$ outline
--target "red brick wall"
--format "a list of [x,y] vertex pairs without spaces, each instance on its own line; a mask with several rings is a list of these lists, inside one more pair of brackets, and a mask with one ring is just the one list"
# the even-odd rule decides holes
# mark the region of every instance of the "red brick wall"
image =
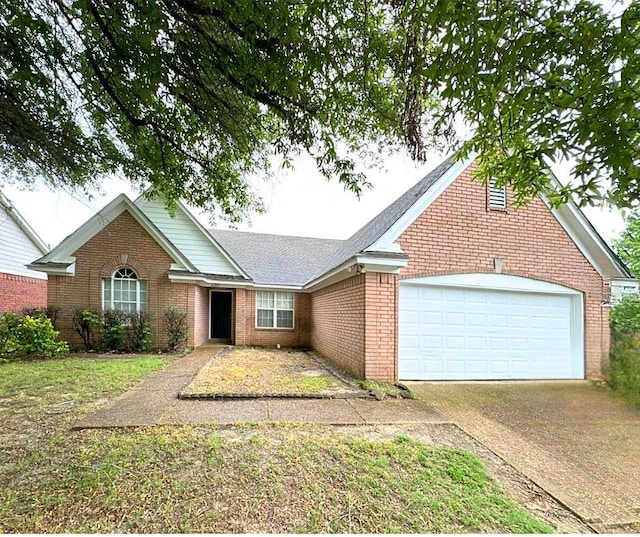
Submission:
[[235,290],[234,315],[234,331],[233,335],[235,345],[248,345],[246,329],[247,323],[246,315],[255,315],[255,313],[252,314],[246,310],[247,292],[244,288],[239,288]]
[[[147,282],[148,296],[148,309],[153,317],[152,334],[155,346],[162,347],[166,345],[166,334],[164,324],[164,311],[168,305],[173,305],[187,311],[192,323],[194,319],[195,295],[194,286],[183,284],[173,284],[169,282],[168,271],[173,261],[169,256],[136,221],[128,212],[124,212],[76,251],[73,255],[76,259],[75,276],[50,276],[48,288],[48,304],[62,308],[59,323],[62,338],[67,339],[73,347],[81,347],[81,340],[72,327],[72,313],[75,308],[102,310],[102,279],[110,277],[117,268],[129,267],[137,273],[138,278]],[[189,345],[193,345],[194,337],[193,324],[190,324]]]
[[253,290],[236,289],[235,344],[242,345],[274,346],[278,344],[284,347],[295,346],[305,347],[310,345],[310,295],[302,293],[294,293],[294,329],[274,329],[256,328],[255,297],[257,292]]
[[0,315],[5,312],[21,313],[24,308],[43,307],[47,305],[47,279],[42,279],[32,278],[24,276],[0,273]]
[[[366,289],[372,287],[370,275],[361,274],[314,292],[311,296],[311,317],[312,321],[310,342],[312,347],[325,356],[333,361],[340,367],[361,378],[365,378],[365,303]],[[373,355],[370,360],[374,364],[378,364],[379,360]],[[371,334],[368,343],[372,343],[375,336]],[[393,319],[389,319],[388,324],[394,324]]]
[[479,182],[470,179],[471,166],[419,217],[407,228],[398,241],[410,260],[408,266],[401,271],[401,279],[453,273],[494,273],[494,258],[503,259],[502,273],[544,280],[584,292],[585,320],[586,372],[589,379],[601,376],[601,363],[608,355],[609,346],[608,325],[608,311],[600,306],[603,299],[603,280],[579,250],[541,200],[537,197],[527,206],[518,210],[509,208],[505,211],[491,211],[486,208],[486,187]]
[[397,287],[397,275],[366,272],[365,277],[365,369],[364,378],[374,380],[397,381]]
[[194,296],[194,307],[193,305],[194,317],[193,324],[189,325],[193,327],[193,341],[191,341],[189,346],[197,347],[209,340],[210,330],[209,325],[210,289],[194,285],[191,290]]

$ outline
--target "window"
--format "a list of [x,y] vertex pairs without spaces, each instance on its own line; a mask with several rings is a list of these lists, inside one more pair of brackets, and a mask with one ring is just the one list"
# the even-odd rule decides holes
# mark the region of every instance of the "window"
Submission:
[[488,203],[488,208],[496,210],[506,210],[506,186],[497,186],[495,179],[490,179],[487,189]]
[[261,328],[294,328],[294,293],[286,292],[257,291],[256,296],[256,327]]
[[147,287],[146,282],[138,280],[136,273],[132,270],[128,268],[122,268],[115,271],[111,279],[103,279],[103,310],[112,309],[128,312],[133,312],[146,309],[147,301]]

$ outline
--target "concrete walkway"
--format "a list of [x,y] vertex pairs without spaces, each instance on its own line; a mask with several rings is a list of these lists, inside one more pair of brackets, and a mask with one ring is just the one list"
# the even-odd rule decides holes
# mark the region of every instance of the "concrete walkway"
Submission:
[[640,412],[626,407],[608,391],[584,381],[573,382],[408,383],[411,389],[423,400],[514,467],[601,531],[614,532],[630,524],[640,524]]
[[176,397],[193,377],[221,347],[199,347],[199,348],[160,371],[153,373],[142,382],[102,409],[87,416],[75,425],[73,429],[130,427],[168,424],[202,424],[206,423],[229,424],[248,422],[303,422],[323,424],[346,425],[398,424],[409,423],[442,423],[447,421],[423,401],[402,399],[386,399],[382,401],[358,399],[248,399],[181,400]]

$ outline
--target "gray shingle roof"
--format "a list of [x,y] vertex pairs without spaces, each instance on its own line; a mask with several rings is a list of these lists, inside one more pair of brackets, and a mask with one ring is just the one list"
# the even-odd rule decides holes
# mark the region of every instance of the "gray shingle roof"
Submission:
[[322,275],[357,254],[362,252],[377,241],[395,222],[405,214],[414,203],[440,179],[455,162],[452,157],[449,157],[370,221],[361,228],[338,248],[332,254],[313,276],[312,280]]
[[308,282],[319,266],[323,266],[330,254],[345,241],[325,239],[222,230],[213,229],[209,231],[230,256],[249,274],[256,284],[301,286]]
[[302,286],[317,278],[365,250],[374,243],[426,192],[441,178],[454,163],[453,158],[448,158],[348,239],[344,240],[336,240],[276,235],[212,229],[208,230],[226,251],[251,277],[256,284]]

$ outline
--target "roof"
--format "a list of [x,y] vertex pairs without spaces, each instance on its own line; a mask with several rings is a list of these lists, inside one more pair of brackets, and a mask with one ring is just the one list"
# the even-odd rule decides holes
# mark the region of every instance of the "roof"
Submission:
[[[177,279],[187,278],[189,274],[203,277],[207,284],[225,281],[265,287],[314,288],[345,277],[353,269],[399,273],[399,269],[407,264],[407,257],[397,242],[402,233],[448,188],[473,161],[473,157],[461,160],[449,157],[355,233],[348,240],[339,240],[212,229],[207,231],[180,203],[181,220],[168,219],[162,201],[150,202],[140,197],[134,204],[124,195],[119,196],[48,254],[32,264],[30,268],[58,274],[73,272],[73,252],[125,210],[129,211],[176,262],[171,271]],[[550,210],[581,251],[601,275],[608,278],[629,278],[629,272],[574,203]],[[203,262],[202,257],[215,252],[219,259],[214,263]]]
[[[346,240],[335,240],[210,229],[209,231],[220,244],[243,268],[257,284],[303,286],[355,256],[364,252],[379,239],[428,191],[456,164],[451,156],[443,162],[375,217]],[[407,258],[397,252],[393,253],[378,251],[376,256],[403,259]]]
[[313,276],[319,276],[349,259],[355,255],[365,251],[389,230],[391,226],[395,223],[452,167],[455,161],[449,157],[380,213],[361,228],[330,255],[319,268]]
[[8,198],[6,198],[0,191],[0,205],[4,208],[6,212],[14,221],[18,227],[22,230],[41,253],[46,254],[49,250],[48,245],[43,241],[29,224],[22,216]]
[[196,271],[195,267],[191,263],[151,221],[144,212],[140,209],[124,194],[120,194],[113,200],[54,248],[47,254],[32,263],[28,268],[50,273],[73,274],[75,259],[73,255],[75,251],[98,233],[125,211],[132,215],[141,226],[147,231],[175,262],[174,269]]
[[346,241],[337,240],[268,234],[214,229],[208,231],[224,249],[248,274],[257,285],[265,285],[301,287],[310,281],[317,271],[319,266],[323,266],[335,250]]

